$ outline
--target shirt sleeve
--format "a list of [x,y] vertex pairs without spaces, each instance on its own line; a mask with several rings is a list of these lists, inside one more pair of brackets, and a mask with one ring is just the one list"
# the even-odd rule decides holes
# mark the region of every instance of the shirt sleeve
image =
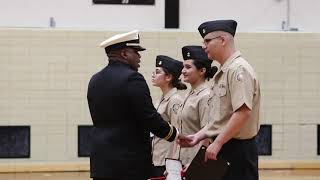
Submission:
[[252,110],[253,101],[254,89],[254,79],[253,77],[244,67],[240,66],[232,73],[231,74],[231,78],[229,78],[229,86],[231,98],[231,102],[232,106],[234,112],[238,109],[244,104],[251,110]]
[[164,139],[168,141],[173,141],[175,138],[177,133],[176,128],[171,125],[162,119],[161,115],[157,112],[152,103],[152,99],[151,98],[149,89],[145,80],[143,76],[139,73],[135,73],[135,74],[129,77],[128,82],[127,89],[128,101],[132,110],[139,121],[139,122],[146,130],[150,131],[157,136]]

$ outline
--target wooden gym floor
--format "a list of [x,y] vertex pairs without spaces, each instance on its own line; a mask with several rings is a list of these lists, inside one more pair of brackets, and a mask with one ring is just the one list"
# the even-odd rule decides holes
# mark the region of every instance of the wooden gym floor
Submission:
[[[46,173],[44,172],[42,173],[0,173],[0,180],[91,180],[89,177],[89,173],[87,172],[50,172]],[[260,180],[320,180],[320,170],[311,170],[307,169],[309,170],[260,170]]]

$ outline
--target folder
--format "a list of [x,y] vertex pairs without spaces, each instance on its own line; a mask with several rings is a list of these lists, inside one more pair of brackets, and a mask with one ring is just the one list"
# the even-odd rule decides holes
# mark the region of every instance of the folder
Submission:
[[166,171],[167,173],[166,180],[182,180],[181,174],[183,169],[182,166],[182,162],[180,160],[176,159],[166,158],[165,161]]
[[217,160],[207,160],[207,162],[204,161],[205,159],[206,146],[202,146],[199,150],[196,155],[187,169],[185,174],[186,180],[221,180],[225,174],[230,164],[230,163],[225,160],[221,158],[217,158]]

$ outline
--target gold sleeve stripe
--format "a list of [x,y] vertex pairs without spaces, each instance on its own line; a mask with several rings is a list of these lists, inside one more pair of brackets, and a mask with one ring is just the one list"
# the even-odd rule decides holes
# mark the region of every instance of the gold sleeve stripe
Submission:
[[172,128],[171,124],[168,123],[169,127],[170,125],[170,130],[168,134],[164,139],[167,140],[172,136],[173,132],[173,126]]

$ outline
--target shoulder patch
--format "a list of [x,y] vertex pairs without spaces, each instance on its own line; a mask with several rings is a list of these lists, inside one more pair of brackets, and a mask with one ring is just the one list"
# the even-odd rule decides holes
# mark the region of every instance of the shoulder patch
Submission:
[[238,72],[240,73],[237,73],[236,78],[237,81],[243,81],[244,77],[242,72]]

